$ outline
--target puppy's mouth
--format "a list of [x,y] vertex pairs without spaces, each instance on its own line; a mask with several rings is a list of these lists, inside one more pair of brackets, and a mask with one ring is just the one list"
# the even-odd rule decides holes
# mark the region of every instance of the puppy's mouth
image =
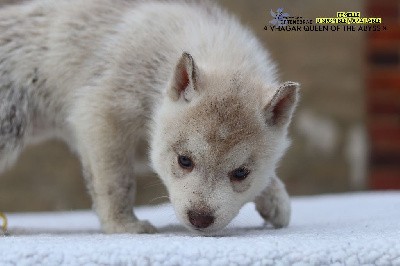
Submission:
[[200,235],[207,236],[217,236],[218,232],[221,231],[222,228],[218,227],[214,227],[214,226],[206,228],[198,228],[191,225],[187,225],[188,229],[191,231],[196,233]]

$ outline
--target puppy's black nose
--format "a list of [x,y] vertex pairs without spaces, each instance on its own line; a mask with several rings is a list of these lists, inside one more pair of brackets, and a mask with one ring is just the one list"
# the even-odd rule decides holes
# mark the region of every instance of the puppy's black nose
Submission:
[[189,210],[188,213],[188,217],[191,224],[197,228],[202,229],[209,227],[214,221],[215,219],[213,215],[209,212],[197,211]]

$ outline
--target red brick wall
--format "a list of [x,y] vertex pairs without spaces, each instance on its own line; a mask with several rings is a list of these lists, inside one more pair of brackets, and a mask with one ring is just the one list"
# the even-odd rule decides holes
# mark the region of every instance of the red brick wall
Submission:
[[367,35],[367,63],[366,75],[367,97],[368,130],[371,143],[369,187],[372,189],[400,189],[400,1],[396,0],[370,0],[366,2],[367,17],[382,17],[382,25],[387,27],[387,31],[369,32]]

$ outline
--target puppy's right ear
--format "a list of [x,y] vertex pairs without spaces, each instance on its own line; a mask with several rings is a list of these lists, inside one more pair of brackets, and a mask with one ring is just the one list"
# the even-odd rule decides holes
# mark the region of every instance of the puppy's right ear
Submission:
[[264,112],[267,124],[271,126],[279,127],[286,126],[290,123],[294,110],[298,101],[298,93],[300,85],[294,82],[286,82],[280,85],[272,99],[264,108]]
[[172,80],[168,89],[168,95],[173,101],[177,101],[181,99],[189,103],[198,93],[196,85],[197,85],[197,78],[198,70],[193,58],[188,52],[184,52],[179,60],[172,78]]

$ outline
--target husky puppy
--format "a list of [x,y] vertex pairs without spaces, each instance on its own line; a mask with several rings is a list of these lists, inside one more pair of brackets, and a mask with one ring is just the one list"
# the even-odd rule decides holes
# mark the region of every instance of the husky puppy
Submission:
[[275,173],[276,166],[288,145],[287,131],[298,97],[298,84],[292,82],[278,83],[274,64],[255,36],[234,18],[213,4],[178,1],[41,0],[3,8],[0,12],[0,170],[4,170],[13,163],[26,145],[50,138],[63,139],[80,158],[87,185],[104,232],[109,233],[153,233],[155,229],[149,222],[137,220],[133,212],[135,185],[134,152],[138,143],[149,140],[151,164],[166,186],[177,217],[188,229],[205,234],[210,234],[225,227],[245,203],[252,201],[263,218],[277,228],[287,226],[290,219],[290,206],[288,194]]

